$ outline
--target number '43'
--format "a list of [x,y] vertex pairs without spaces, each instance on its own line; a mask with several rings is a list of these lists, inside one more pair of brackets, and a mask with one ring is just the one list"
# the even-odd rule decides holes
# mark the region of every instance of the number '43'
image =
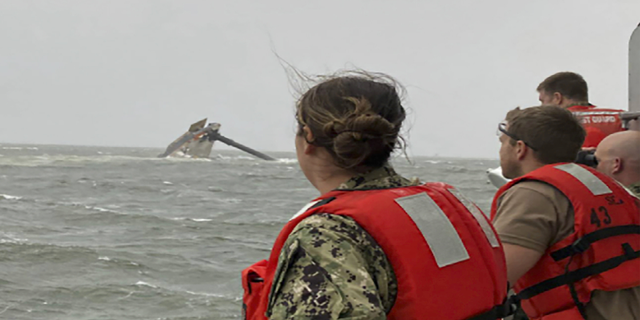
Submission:
[[[599,228],[603,225],[607,225],[611,224],[612,220],[605,206],[600,206],[597,210],[594,208],[591,209],[590,221],[592,225],[596,225],[598,229]],[[603,219],[601,220],[600,216],[603,216]]]

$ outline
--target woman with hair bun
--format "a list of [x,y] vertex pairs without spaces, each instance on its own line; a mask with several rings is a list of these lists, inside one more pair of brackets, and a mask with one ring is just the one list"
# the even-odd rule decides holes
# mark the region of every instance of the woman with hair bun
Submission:
[[507,287],[505,264],[502,248],[491,226],[479,209],[452,187],[442,183],[421,184],[398,175],[388,162],[392,152],[402,146],[399,133],[406,115],[393,80],[387,76],[362,73],[351,73],[327,79],[308,90],[298,100],[296,117],[298,126],[295,143],[299,164],[307,179],[321,195],[302,209],[286,224],[276,240],[269,259],[258,262],[243,271],[242,280],[245,291],[243,307],[246,319],[468,319],[496,319],[502,316]]

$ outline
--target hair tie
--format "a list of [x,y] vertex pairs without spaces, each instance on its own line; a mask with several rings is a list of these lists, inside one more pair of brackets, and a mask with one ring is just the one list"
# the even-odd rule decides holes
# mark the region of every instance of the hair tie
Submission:
[[358,133],[362,134],[362,132],[355,130],[342,130],[344,131],[337,132],[336,135],[339,135],[343,133]]

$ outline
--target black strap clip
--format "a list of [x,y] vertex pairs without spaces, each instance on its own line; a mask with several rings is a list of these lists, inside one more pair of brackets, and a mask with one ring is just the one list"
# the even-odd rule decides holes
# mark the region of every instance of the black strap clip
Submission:
[[582,237],[575,241],[572,245],[572,252],[573,254],[577,254],[585,252],[590,246],[591,242]]
[[515,313],[520,306],[520,299],[516,295],[512,295],[511,297],[505,298],[502,304],[494,306],[491,310],[488,311],[470,318],[467,320],[492,320],[501,319],[505,317],[509,316]]

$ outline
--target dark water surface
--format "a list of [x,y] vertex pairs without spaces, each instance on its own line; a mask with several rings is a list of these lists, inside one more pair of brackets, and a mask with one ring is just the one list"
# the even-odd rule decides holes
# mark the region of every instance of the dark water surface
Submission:
[[[157,159],[160,149],[89,147],[0,145],[0,319],[239,319],[241,300],[240,270],[258,260],[266,258],[272,243],[283,224],[307,202],[318,195],[299,170],[294,153],[271,153],[280,160],[273,162],[260,161],[234,151],[214,151],[211,159]],[[495,189],[485,178],[485,169],[498,166],[495,160],[413,158],[413,165],[399,157],[394,162],[397,171],[407,177],[418,177],[423,181],[441,181],[453,184],[487,212]]]

